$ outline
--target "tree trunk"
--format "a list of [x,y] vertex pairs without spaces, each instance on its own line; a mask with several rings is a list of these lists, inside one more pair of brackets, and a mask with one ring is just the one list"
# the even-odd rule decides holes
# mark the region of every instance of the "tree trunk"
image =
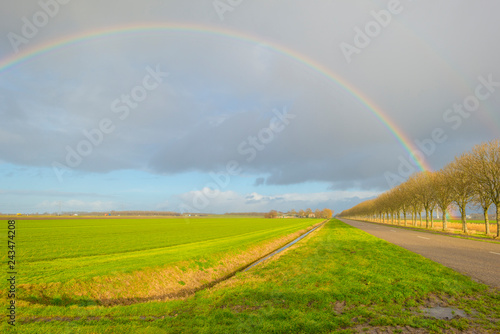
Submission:
[[[403,216],[404,220],[404,226],[407,226],[407,222],[406,211],[403,211],[403,214],[404,218]],[[498,219],[498,214],[497,217]]]
[[428,209],[424,210],[427,212],[425,212],[426,218],[426,228],[429,228],[429,211]]
[[431,229],[434,228],[433,212],[435,210],[433,209],[428,210],[430,211],[431,227]]
[[468,233],[467,223],[466,218],[466,209],[464,204],[460,209],[461,213],[462,227],[464,233]]
[[497,227],[497,237],[500,237],[500,205],[496,204],[496,211]]
[[446,215],[447,211],[447,208],[441,208],[442,210],[442,217],[443,215],[442,219],[443,225],[442,227],[443,231],[447,229],[447,219]]
[[422,213],[420,210],[419,215],[420,227],[422,227]]
[[487,207],[483,207],[484,212],[485,228],[485,233],[488,235],[490,233],[489,218],[488,216],[489,206]]

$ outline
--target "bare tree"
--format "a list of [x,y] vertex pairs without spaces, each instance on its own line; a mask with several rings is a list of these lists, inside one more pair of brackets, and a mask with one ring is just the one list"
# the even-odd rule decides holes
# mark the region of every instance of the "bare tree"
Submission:
[[406,183],[406,187],[408,202],[411,211],[412,217],[412,223],[415,227],[417,224],[417,215],[421,212],[423,206],[420,197],[418,193],[420,189],[419,190],[419,185],[418,174],[413,174]]
[[409,188],[407,183],[402,183],[404,184],[400,184],[397,188],[400,207],[401,210],[403,214],[404,226],[407,226],[407,214],[409,210],[410,212],[410,195]]
[[434,173],[435,176],[433,184],[434,186],[434,191],[436,202],[438,206],[441,210],[443,215],[443,225],[442,229],[445,230],[447,229],[447,219],[446,215],[449,207],[453,201],[453,194],[450,190],[450,184],[451,180],[449,171],[445,170],[441,170]]
[[278,217],[278,212],[275,210],[271,210],[270,212],[266,213],[264,217],[266,218],[270,218],[273,219]]
[[395,214],[398,209],[396,199],[395,201],[394,189],[391,189],[385,193],[385,204],[387,213],[387,217],[388,221],[390,215],[390,223],[393,224],[395,223]]
[[431,227],[433,227],[433,212],[436,205],[433,184],[433,173],[428,171],[418,173],[416,176],[417,184],[417,189],[415,193],[422,205],[425,211],[426,217],[426,228],[429,228],[429,216],[431,220]]
[[475,188],[475,195],[472,200],[472,202],[475,207],[479,207],[482,208],[484,217],[485,227],[485,232],[487,235],[490,234],[490,228],[489,217],[488,213],[491,206],[493,204],[489,195],[484,189],[482,185],[476,185]]
[[312,210],[309,208],[307,208],[305,212],[305,217],[308,218],[309,218],[312,213]]
[[500,237],[500,140],[495,140],[475,146],[469,154],[468,167],[469,171],[473,176],[475,182],[479,190],[487,194],[491,201],[496,206],[497,237]]
[[465,165],[466,155],[462,155],[444,168],[448,178],[450,178],[449,187],[454,202],[458,208],[461,214],[462,229],[464,233],[468,233],[466,211],[467,206],[472,200],[475,194],[475,186],[472,180],[472,175],[467,170]]
[[329,209],[326,208],[321,211],[321,218],[328,219],[332,217],[333,213],[333,211]]

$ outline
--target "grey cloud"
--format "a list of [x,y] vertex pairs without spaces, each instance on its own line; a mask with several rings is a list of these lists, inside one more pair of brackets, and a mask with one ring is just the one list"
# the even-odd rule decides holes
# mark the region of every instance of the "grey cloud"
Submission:
[[[188,171],[216,172],[231,160],[240,161],[246,174],[267,176],[256,180],[256,185],[284,185],[312,181],[326,182],[337,188],[382,189],[387,186],[383,173],[397,170],[399,156],[407,154],[378,118],[348,92],[305,64],[259,44],[228,37],[189,32],[147,32],[125,35],[109,36],[83,42],[48,53],[3,72],[0,81],[0,159],[11,163],[50,167],[53,161],[64,162],[67,145],[74,147],[84,138],[81,131],[95,128],[102,118],[111,118],[117,129],[76,168],[84,171],[103,172],[122,169],[145,169],[155,173],[173,174]],[[109,26],[148,22],[193,22],[251,34],[301,53],[341,76],[379,106],[412,141],[426,139],[435,127],[446,129],[449,138],[428,160],[437,169],[457,154],[476,143],[499,136],[500,88],[455,132],[443,119],[443,111],[473,92],[478,76],[491,73],[499,81],[500,48],[496,42],[499,25],[496,15],[500,5],[485,2],[447,1],[439,3],[402,1],[405,10],[348,65],[339,50],[339,42],[352,42],[355,26],[362,26],[371,19],[370,10],[384,9],[383,5],[371,4],[364,10],[351,3],[315,1],[247,1],[228,15],[224,22],[219,21],[210,1],[186,2],[147,1],[139,2],[107,1],[72,2],[31,41],[27,48],[63,36],[66,32],[87,31]],[[142,79],[146,67],[158,64],[170,74],[169,78],[123,122],[110,110],[111,101],[127,93]],[[249,163],[237,150],[239,144],[268,126],[272,109],[288,107],[297,117]],[[38,9],[37,1],[8,3],[9,9],[0,11],[0,28],[3,33],[19,30],[20,18]],[[12,50],[4,38],[0,43],[1,56],[9,56]]]

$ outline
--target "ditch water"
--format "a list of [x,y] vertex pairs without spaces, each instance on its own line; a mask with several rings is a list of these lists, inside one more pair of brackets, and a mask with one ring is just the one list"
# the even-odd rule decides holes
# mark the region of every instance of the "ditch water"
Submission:
[[328,221],[326,221],[315,227],[282,247],[266,256],[262,258],[251,264],[242,270],[243,272],[247,271],[256,266],[262,262],[283,251],[290,247],[311,233],[325,224]]

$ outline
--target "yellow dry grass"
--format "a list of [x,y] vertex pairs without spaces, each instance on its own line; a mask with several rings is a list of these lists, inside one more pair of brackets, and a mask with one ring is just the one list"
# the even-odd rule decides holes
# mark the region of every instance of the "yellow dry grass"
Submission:
[[[467,227],[470,234],[486,234],[486,228],[484,223],[467,223]],[[447,222],[447,229],[451,231],[458,232],[462,231],[462,224],[458,222]],[[434,226],[431,230],[441,231],[443,226],[442,221],[434,221]],[[497,232],[497,225],[490,222],[490,235],[495,236]],[[412,221],[409,218],[407,221],[407,226],[411,227],[414,226]],[[420,222],[421,221],[417,220],[417,227],[425,227],[425,219],[422,223],[422,226],[420,226]],[[384,223],[378,220],[369,220],[377,223]],[[403,220],[398,224],[401,226],[405,225],[404,224]],[[393,224],[387,224],[387,220],[384,224],[391,225]]]
[[[471,234],[478,233],[485,234],[486,230],[485,224],[483,223],[478,223],[480,224],[474,223],[467,223],[467,227],[469,231]],[[447,228],[450,229],[462,231],[462,223],[450,222],[447,223]],[[497,228],[496,224],[490,224],[490,234],[495,235],[496,235]],[[436,229],[442,230],[442,222],[435,222],[434,227]]]

